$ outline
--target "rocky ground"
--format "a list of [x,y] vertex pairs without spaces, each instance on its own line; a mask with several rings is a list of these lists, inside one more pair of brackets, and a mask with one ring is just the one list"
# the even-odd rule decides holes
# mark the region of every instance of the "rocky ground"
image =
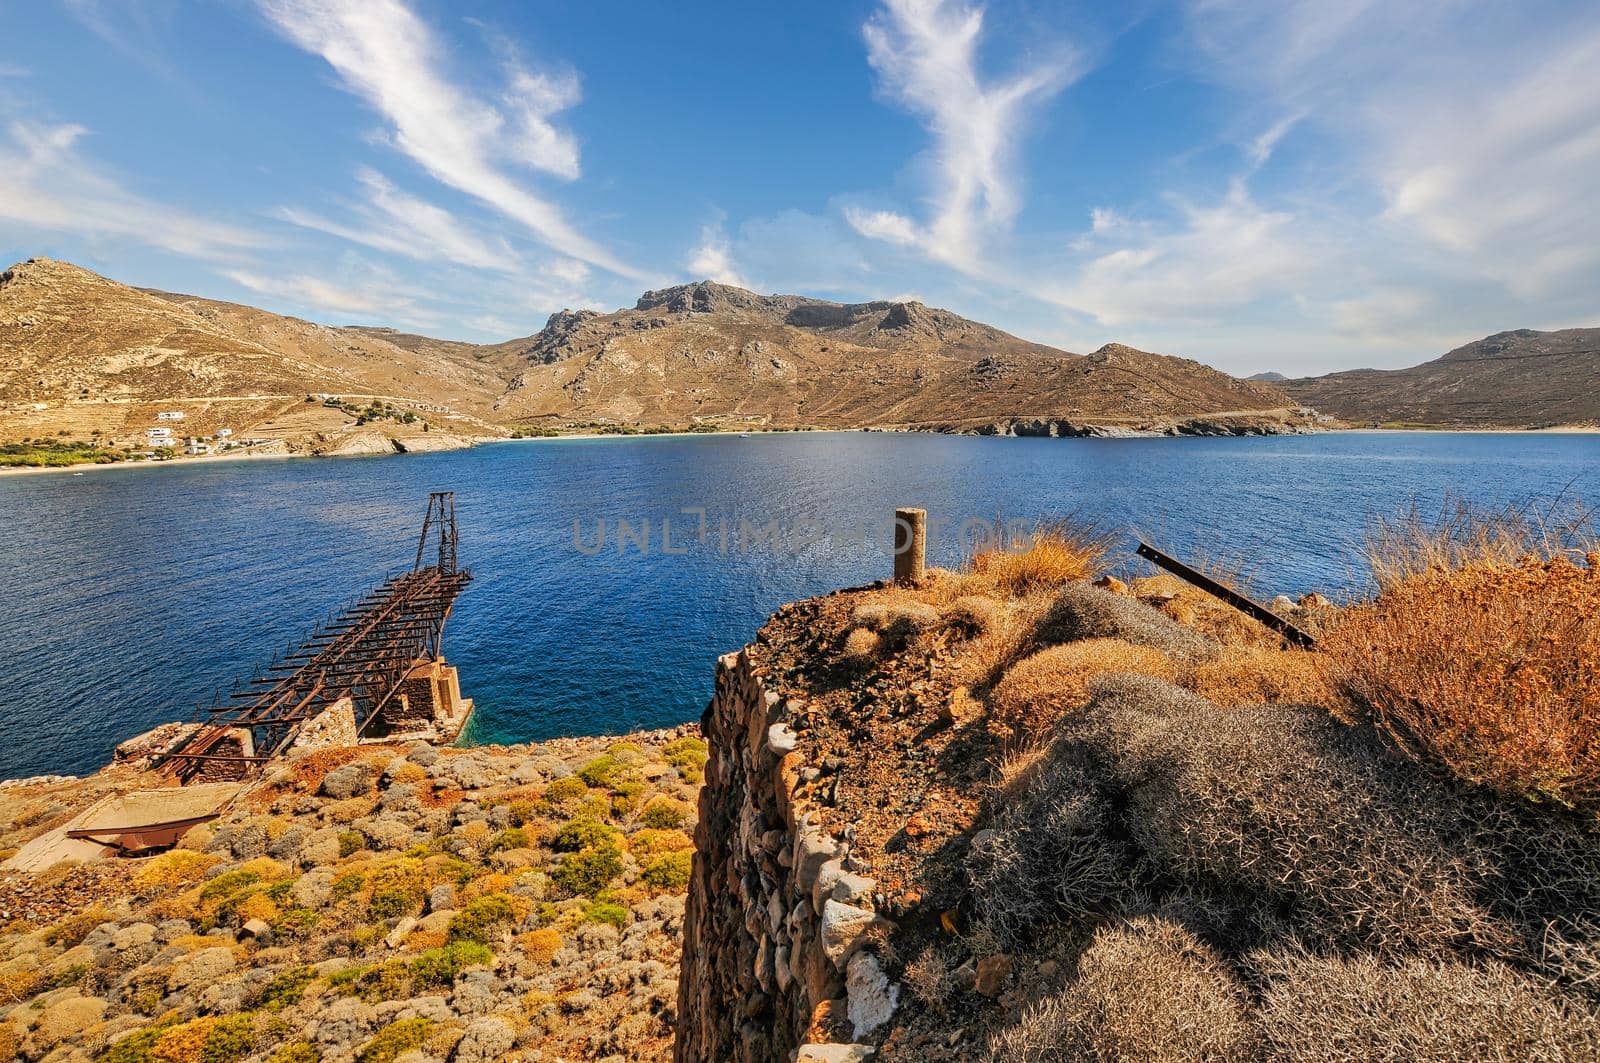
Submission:
[[[467,750],[373,746],[317,751],[275,767],[218,821],[192,830],[173,851],[152,857],[60,865],[36,875],[0,871],[0,1058],[169,1063],[360,1061],[643,1060],[669,1058],[675,1003],[680,929],[704,743],[689,729]],[[24,781],[0,788],[0,843],[8,850],[62,822],[104,793],[158,784],[154,777],[115,767],[89,779]]]

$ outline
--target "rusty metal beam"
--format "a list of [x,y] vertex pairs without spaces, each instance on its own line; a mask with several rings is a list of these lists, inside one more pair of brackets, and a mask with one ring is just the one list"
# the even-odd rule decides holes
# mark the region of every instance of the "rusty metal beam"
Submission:
[[1153,563],[1260,622],[1280,634],[1288,641],[1304,648],[1312,648],[1316,639],[1302,629],[1237,591],[1172,557],[1140,541],[1136,551],[1137,555]]

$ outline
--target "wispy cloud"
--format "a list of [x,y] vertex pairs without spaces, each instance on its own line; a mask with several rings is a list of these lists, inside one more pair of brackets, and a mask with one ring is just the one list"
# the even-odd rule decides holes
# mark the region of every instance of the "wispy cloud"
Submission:
[[366,202],[356,209],[362,224],[356,225],[333,221],[313,212],[293,207],[280,208],[277,215],[296,225],[323,232],[373,248],[422,261],[442,259],[470,267],[515,272],[525,267],[523,261],[504,240],[491,240],[478,236],[447,210],[397,189],[388,179],[370,168],[362,168],[356,176],[366,195]]
[[0,140],[0,216],[25,228],[97,238],[131,239],[148,246],[208,260],[237,260],[241,251],[270,244],[263,235],[232,225],[218,222],[130,191],[107,169],[77,149],[89,131],[77,124],[45,124],[14,120],[7,128],[5,140]]
[[438,180],[485,203],[523,225],[554,250],[619,275],[638,278],[642,275],[577,229],[554,203],[530,190],[514,173],[514,169],[536,170],[568,180],[580,174],[576,140],[550,122],[553,115],[577,102],[576,80],[536,72],[514,71],[498,101],[484,100],[450,78],[443,67],[443,48],[429,27],[399,0],[261,0],[262,8],[273,25],[297,46],[322,57],[338,72],[346,87],[383,115],[390,123],[393,144]]
[[933,140],[929,155],[934,184],[929,197],[930,216],[921,224],[904,214],[891,211],[850,210],[846,220],[864,236],[917,247],[936,260],[969,269],[981,259],[984,227],[1006,226],[1020,209],[1019,175],[1015,155],[1031,107],[1057,93],[1079,73],[1079,62],[1062,47],[1051,61],[1004,77],[987,78],[980,68],[979,49],[984,30],[984,10],[953,0],[888,0],[863,28],[869,59],[885,96],[921,118]]
[[729,239],[721,224],[708,224],[702,228],[700,244],[693,251],[686,265],[691,276],[697,279],[708,279],[721,283],[753,290],[753,284],[746,279],[735,265]]

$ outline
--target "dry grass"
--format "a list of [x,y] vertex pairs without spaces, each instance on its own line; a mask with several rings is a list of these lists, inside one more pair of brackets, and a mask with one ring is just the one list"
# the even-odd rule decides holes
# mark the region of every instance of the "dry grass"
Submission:
[[1187,1063],[1192,1060],[1231,1063],[1256,1057],[1256,1040],[1243,991],[1215,952],[1182,927],[1159,918],[1144,917],[1100,929],[1080,959],[1075,983],[1025,1012],[1016,1024],[992,1039],[990,1056],[1001,1063],[1038,1063],[1139,1060],[1143,1063]]
[[1134,579],[1129,588],[1130,595],[1152,606],[1179,623],[1226,645],[1261,645],[1276,646],[1282,638],[1264,625],[1214,597],[1171,575],[1164,574]]
[[850,660],[860,662],[868,661],[877,654],[882,640],[876,632],[864,627],[852,629],[845,638],[843,649],[843,655]]
[[1218,660],[1199,665],[1186,676],[1184,685],[1201,696],[1220,705],[1232,705],[1261,702],[1330,706],[1337,699],[1326,678],[1324,665],[1314,653],[1258,646],[1252,648],[1230,649]]
[[1038,528],[1021,544],[1004,541],[1004,531],[997,527],[991,547],[974,554],[969,563],[971,573],[1012,598],[1038,590],[1053,588],[1070,582],[1088,580],[1098,575],[1113,544],[1113,537],[1086,523],[1068,518]]
[[1113,638],[1092,638],[1048,648],[1015,664],[1004,675],[989,697],[993,717],[1012,728],[1014,734],[1026,741],[1036,741],[1045,735],[1059,718],[1084,706],[1089,702],[1088,681],[1099,674],[1126,672],[1172,680],[1176,672],[1173,662],[1158,650]]
[[1490,528],[1469,546],[1482,551],[1475,557],[1448,542],[1434,549],[1454,567],[1417,568],[1422,562],[1403,554],[1378,571],[1383,588],[1372,603],[1348,610],[1321,641],[1332,684],[1372,713],[1376,722],[1410,754],[1445,767],[1463,779],[1509,794],[1591,811],[1600,809],[1600,554],[1590,554],[1585,564],[1535,554],[1508,561],[1505,529]]
[[1591,1009],[1494,962],[1479,965],[1411,959],[1391,964],[1365,953],[1346,957],[1313,955],[1296,949],[1253,958],[1267,980],[1258,1022],[1272,1059],[1415,1061],[1419,1063],[1454,1063],[1461,1060],[1531,1060],[1558,1061],[1600,1058],[1600,1022]]

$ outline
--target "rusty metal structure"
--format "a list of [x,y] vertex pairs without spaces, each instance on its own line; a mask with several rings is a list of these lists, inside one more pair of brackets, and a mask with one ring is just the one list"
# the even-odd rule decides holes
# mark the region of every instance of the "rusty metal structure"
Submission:
[[1141,541],[1137,546],[1136,554],[1246,614],[1284,637],[1287,641],[1303,648],[1311,648],[1316,643],[1312,635],[1239,592]]
[[208,709],[199,727],[160,758],[158,767],[185,784],[196,779],[242,778],[290,748],[304,725],[343,698],[351,699],[358,735],[367,733],[394,699],[411,670],[421,662],[442,660],[443,631],[454,603],[471,578],[470,570],[457,566],[458,537],[453,491],[431,493],[412,568],[388,579],[324,625],[320,623],[299,647]]

